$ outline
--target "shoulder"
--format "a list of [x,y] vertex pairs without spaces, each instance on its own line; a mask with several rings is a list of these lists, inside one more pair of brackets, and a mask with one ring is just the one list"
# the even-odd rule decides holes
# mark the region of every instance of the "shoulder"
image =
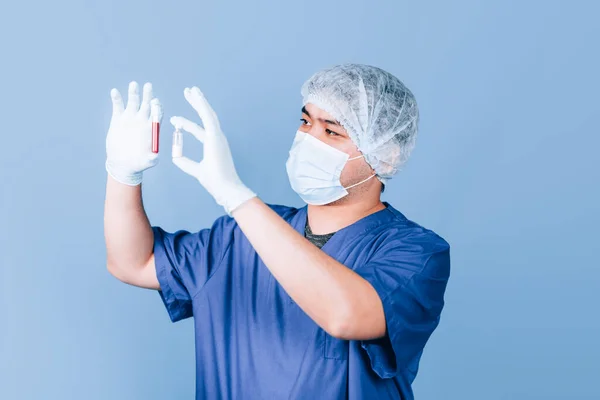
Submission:
[[401,212],[388,205],[387,211],[391,213],[392,217],[388,219],[386,224],[379,229],[378,233],[386,243],[399,248],[415,246],[414,250],[420,250],[425,253],[429,253],[448,250],[451,246],[444,238],[434,231],[408,218]]
[[425,227],[418,223],[405,217],[402,213],[388,206],[388,208],[394,215],[384,227],[377,232],[379,245],[373,257],[375,258],[384,257],[389,260],[396,260],[400,263],[411,264],[414,273],[423,273],[436,276],[448,276],[450,265],[450,244],[440,235],[433,230]]

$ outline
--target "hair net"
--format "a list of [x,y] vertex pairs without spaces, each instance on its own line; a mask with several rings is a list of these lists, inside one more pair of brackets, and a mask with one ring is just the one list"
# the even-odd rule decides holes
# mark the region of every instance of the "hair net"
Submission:
[[362,153],[369,164],[375,171],[379,179],[384,183],[396,173],[401,165],[405,163],[415,145],[418,120],[418,110],[416,100],[411,92],[399,79],[382,69],[368,65],[354,64],[346,64],[336,66],[317,72],[304,83],[301,90],[304,105],[311,103],[330,114],[348,131],[351,139]]

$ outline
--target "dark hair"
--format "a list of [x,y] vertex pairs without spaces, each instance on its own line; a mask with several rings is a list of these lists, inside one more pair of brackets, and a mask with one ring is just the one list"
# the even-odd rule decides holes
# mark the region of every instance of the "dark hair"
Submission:
[[382,183],[381,186],[381,193],[383,193],[385,189],[385,184]]

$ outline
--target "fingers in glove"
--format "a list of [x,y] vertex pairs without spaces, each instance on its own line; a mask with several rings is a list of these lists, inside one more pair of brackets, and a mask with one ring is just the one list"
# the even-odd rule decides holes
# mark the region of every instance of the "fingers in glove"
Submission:
[[199,167],[200,163],[194,161],[184,156],[182,157],[172,158],[173,163],[184,172],[192,176],[196,177],[196,173]]
[[220,130],[218,118],[210,105],[198,87],[194,87],[192,88],[185,88],[184,93],[185,98],[196,111],[200,117],[207,133],[212,134],[216,133]]
[[152,89],[153,89],[152,85],[150,82],[146,82],[143,87],[143,91],[142,100],[140,108],[139,113],[142,117],[147,118],[149,117],[150,109],[150,103],[153,97]]
[[158,98],[153,98],[151,101],[151,119],[154,120],[158,120],[160,124],[161,122],[162,124],[163,113],[162,106]]
[[120,115],[124,110],[124,106],[122,97],[119,91],[115,88],[114,88],[110,91],[113,107],[113,116]]
[[195,123],[183,117],[177,116],[173,116],[170,120],[171,124],[176,128],[179,127],[184,130],[190,133],[198,140],[203,143],[204,143],[206,133],[202,127]]
[[137,82],[133,81],[129,83],[128,96],[128,100],[127,105],[125,111],[131,113],[135,113],[138,111],[140,103],[139,86]]

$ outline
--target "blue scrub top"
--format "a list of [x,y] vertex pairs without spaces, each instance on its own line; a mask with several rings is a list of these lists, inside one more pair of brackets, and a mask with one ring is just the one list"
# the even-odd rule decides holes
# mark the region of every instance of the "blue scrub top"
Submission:
[[[234,220],[226,215],[218,219],[211,228],[194,233],[183,231],[168,233],[158,227],[153,227],[156,270],[161,289],[159,293],[173,322],[193,316],[195,327],[196,365],[196,399],[413,399],[412,385],[424,346],[438,324],[444,303],[444,294],[450,271],[449,244],[435,233],[411,221],[385,202],[386,209],[374,213],[335,233],[322,250],[370,282],[382,300],[387,326],[386,336],[382,339],[349,341],[337,339],[329,335],[305,314],[270,273]],[[307,221],[307,207],[298,209],[282,206],[269,206],[302,235]]]

